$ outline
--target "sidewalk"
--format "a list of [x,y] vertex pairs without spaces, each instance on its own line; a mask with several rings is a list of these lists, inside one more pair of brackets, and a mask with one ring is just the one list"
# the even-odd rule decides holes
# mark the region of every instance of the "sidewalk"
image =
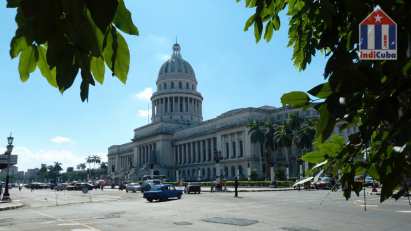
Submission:
[[[262,187],[239,187],[238,190],[238,192],[261,192],[278,191],[290,191],[295,189],[293,188],[280,188]],[[201,190],[205,192],[210,192],[212,188],[208,187],[202,187]],[[227,187],[227,191],[225,192],[234,192],[234,187]]]
[[21,201],[17,200],[13,200],[12,202],[0,202],[0,211],[7,210],[15,209],[23,207],[24,205]]

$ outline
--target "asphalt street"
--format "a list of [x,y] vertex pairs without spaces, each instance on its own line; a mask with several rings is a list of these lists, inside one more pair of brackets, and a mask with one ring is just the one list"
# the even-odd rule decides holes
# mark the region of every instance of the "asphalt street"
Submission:
[[259,192],[240,193],[240,198],[234,198],[232,193],[208,193],[185,195],[179,200],[149,203],[143,199],[141,193],[126,193],[122,191],[115,190],[93,191],[87,194],[79,192],[56,192],[48,190],[39,190],[32,192],[24,189],[21,193],[14,189],[11,194],[15,200],[20,200],[27,205],[22,209],[0,211],[0,231],[33,230],[37,231],[52,230],[88,231],[129,230],[264,230],[296,231],[349,230],[386,230],[395,231],[411,230],[411,208],[405,198],[398,201],[391,200],[380,204],[376,195],[367,195],[367,212],[364,211],[362,197],[354,197],[348,201],[343,198],[341,192],[315,191]]

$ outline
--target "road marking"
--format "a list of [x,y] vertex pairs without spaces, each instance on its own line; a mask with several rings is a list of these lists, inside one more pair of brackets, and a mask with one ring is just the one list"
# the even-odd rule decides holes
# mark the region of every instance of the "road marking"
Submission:
[[395,212],[404,213],[411,213],[411,210],[398,210]]
[[72,229],[72,231],[102,231],[98,229],[86,224],[73,222],[70,220],[60,218],[41,212],[37,211],[33,211],[33,212],[38,214],[49,218],[54,219],[57,221],[63,222],[67,222],[65,223],[59,224],[57,225],[66,226],[82,226],[86,228],[87,229]]

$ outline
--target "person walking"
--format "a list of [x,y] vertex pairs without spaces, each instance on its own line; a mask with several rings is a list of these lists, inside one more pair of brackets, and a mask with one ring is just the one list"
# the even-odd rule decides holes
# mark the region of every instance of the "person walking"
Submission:
[[234,197],[238,197],[238,188],[239,184],[237,176],[235,179],[234,186],[235,190],[235,194]]
[[0,182],[0,200],[2,198],[3,186],[2,182],[1,184]]
[[20,192],[22,189],[22,184],[18,184],[20,185],[18,187]]

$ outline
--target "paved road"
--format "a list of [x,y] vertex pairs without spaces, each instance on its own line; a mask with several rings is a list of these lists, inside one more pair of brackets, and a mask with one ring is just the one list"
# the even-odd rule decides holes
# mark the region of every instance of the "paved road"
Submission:
[[[289,231],[352,230],[388,230],[396,231],[411,230],[411,208],[406,200],[394,201],[390,200],[382,204],[378,204],[378,197],[371,195],[367,198],[367,212],[363,212],[362,199],[355,197],[349,201],[345,201],[340,192],[332,193],[325,191],[254,192],[240,194],[241,198],[233,198],[233,194],[225,193],[203,193],[199,195],[184,195],[182,199],[165,202],[148,203],[142,198],[140,193],[127,193],[116,190],[94,191],[89,194],[83,194],[79,192],[58,192],[56,198],[63,198],[60,204],[53,203],[51,199],[56,197],[56,193],[45,190],[31,193],[27,191],[14,192],[14,198],[24,201],[28,206],[21,209],[0,212],[0,231],[31,230],[37,231],[44,230],[94,231],[105,230],[212,230],[272,230]],[[238,226],[247,224],[251,224],[247,226]]]

